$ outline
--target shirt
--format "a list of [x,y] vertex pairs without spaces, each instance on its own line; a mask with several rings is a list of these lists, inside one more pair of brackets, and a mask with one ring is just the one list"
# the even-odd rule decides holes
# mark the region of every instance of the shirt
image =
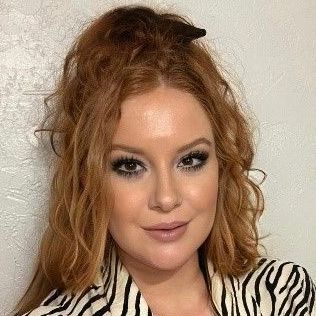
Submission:
[[[211,260],[207,262],[208,269],[211,281],[211,287],[212,299],[219,315],[253,316],[290,315],[309,315],[316,316],[315,297],[316,288],[314,283],[305,268],[293,262],[261,257],[258,261],[258,267],[239,277],[228,276],[222,279],[214,269]],[[22,316],[42,316],[50,315],[57,316],[72,315],[85,316],[90,315],[99,316],[103,315],[122,316],[145,316],[154,315],[132,277],[120,260],[115,247],[113,247],[107,265],[102,265],[100,272],[95,281],[91,286],[75,295],[67,294],[57,289],[51,291],[38,307]]]

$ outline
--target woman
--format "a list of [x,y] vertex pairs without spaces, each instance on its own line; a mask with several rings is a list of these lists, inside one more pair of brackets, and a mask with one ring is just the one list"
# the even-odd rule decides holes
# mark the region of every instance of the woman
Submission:
[[27,291],[15,310],[16,315],[203,315],[316,315],[315,302],[315,285],[305,268],[294,263],[264,257],[260,254],[257,221],[265,208],[260,186],[247,176],[252,167],[254,148],[250,126],[231,89],[214,60],[210,49],[196,39],[205,35],[205,30],[196,27],[179,15],[159,12],[144,6],[127,6],[114,9],[101,16],[82,33],[66,57],[63,74],[55,92],[47,101],[53,101],[54,111],[46,120],[41,131],[50,131],[52,148],[58,156],[51,192],[49,225],[43,237],[37,270]]

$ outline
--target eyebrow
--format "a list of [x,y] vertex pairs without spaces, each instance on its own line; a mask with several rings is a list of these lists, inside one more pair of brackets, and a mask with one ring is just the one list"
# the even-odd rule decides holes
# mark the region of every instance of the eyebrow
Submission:
[[[198,138],[189,143],[182,146],[177,150],[177,154],[185,151],[199,144],[204,143],[210,146],[211,146],[212,142],[208,139],[204,137],[199,137],[201,138]],[[113,150],[120,149],[131,153],[140,154],[144,154],[144,152],[139,148],[131,147],[127,145],[123,144],[113,144],[111,148],[111,150]]]

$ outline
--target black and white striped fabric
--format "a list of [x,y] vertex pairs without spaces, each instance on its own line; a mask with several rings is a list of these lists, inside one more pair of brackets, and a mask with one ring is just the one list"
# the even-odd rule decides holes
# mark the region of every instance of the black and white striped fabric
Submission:
[[[218,274],[214,271],[212,263],[207,263],[211,279],[212,297],[219,315],[253,316],[296,315],[309,315],[316,316],[315,297],[316,287],[305,268],[292,262],[282,261],[277,259],[261,258],[258,268],[238,278],[228,277],[222,281]],[[56,289],[49,294],[39,307],[22,316],[59,316],[72,315],[85,316],[90,315],[99,316],[103,315],[122,316],[143,316],[153,315],[147,303],[130,275],[119,259],[115,249],[113,247],[108,265],[101,268],[101,272],[94,284],[84,291],[75,295],[63,293]]]

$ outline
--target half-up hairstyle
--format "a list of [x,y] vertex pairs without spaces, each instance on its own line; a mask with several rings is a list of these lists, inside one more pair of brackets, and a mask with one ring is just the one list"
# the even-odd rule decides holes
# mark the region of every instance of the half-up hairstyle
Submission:
[[56,157],[49,201],[49,224],[43,236],[36,271],[30,285],[16,308],[18,316],[36,307],[54,289],[75,293],[85,289],[93,283],[102,263],[107,261],[111,239],[107,229],[113,205],[113,198],[109,182],[109,156],[112,140],[121,115],[120,105],[127,97],[147,92],[161,85],[178,89],[192,94],[200,103],[210,121],[214,135],[216,152],[219,162],[219,185],[217,211],[212,231],[199,250],[204,262],[209,258],[222,276],[229,275],[238,276],[255,267],[260,254],[258,250],[259,238],[256,224],[264,208],[264,200],[259,186],[250,177],[254,153],[253,133],[250,124],[229,83],[224,77],[224,71],[216,61],[210,47],[197,38],[205,35],[205,30],[196,27],[187,19],[177,14],[164,12],[143,6],[130,5],[114,8],[96,19],[81,33],[66,56],[62,74],[53,93],[44,99],[48,112],[38,132],[48,132],[51,145]]

